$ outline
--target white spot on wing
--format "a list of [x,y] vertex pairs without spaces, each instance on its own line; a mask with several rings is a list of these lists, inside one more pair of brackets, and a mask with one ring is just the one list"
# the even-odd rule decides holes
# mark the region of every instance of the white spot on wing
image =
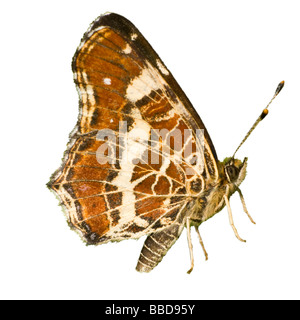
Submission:
[[88,83],[88,80],[86,72],[82,72],[82,76],[85,83]]
[[91,105],[95,105],[96,102],[95,101],[94,93],[93,89],[91,85],[87,85],[86,87],[87,97],[91,104]]
[[146,95],[149,95],[152,90],[156,90],[160,88],[159,84],[153,76],[153,72],[152,71],[153,67],[147,62],[147,68],[143,69],[141,74],[137,77],[133,79],[127,88],[126,93],[126,95],[127,99],[134,103],[142,98]]
[[127,54],[131,53],[132,49],[128,43],[127,42],[125,49],[122,51],[126,54]]
[[165,75],[169,75],[169,71],[163,66],[162,62],[158,59],[156,59],[156,63],[161,72]]
[[103,81],[103,83],[107,85],[111,85],[111,79],[109,78],[104,78]]
[[131,39],[132,41],[136,40],[136,39],[138,35],[134,33],[132,34],[131,35]]

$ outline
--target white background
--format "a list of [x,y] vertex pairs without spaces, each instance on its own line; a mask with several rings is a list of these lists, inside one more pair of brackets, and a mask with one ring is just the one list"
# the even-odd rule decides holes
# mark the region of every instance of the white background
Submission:
[[[146,1],[13,1],[2,4],[0,9],[1,57],[1,129],[0,232],[0,299],[299,299],[300,274],[299,137],[300,48],[299,43],[300,23],[298,1],[215,1]],[[70,133],[76,123],[78,102],[71,69],[71,60],[83,34],[95,18],[106,11],[122,14],[134,23],[153,46],[195,106],[210,133],[220,159],[230,156],[271,97],[280,80],[287,81],[284,88],[271,106],[269,114],[238,153],[237,157],[249,156],[248,175],[241,186],[250,212],[258,224],[252,225],[244,213],[237,193],[230,199],[235,223],[240,235],[248,241],[242,244],[235,237],[229,225],[226,208],[199,228],[210,258],[205,262],[197,237],[193,234],[195,261],[194,271],[188,276],[189,256],[185,231],[160,264],[150,274],[140,274],[134,270],[144,239],[86,247],[75,232],[70,231],[57,200],[45,186],[52,172],[58,167]]]

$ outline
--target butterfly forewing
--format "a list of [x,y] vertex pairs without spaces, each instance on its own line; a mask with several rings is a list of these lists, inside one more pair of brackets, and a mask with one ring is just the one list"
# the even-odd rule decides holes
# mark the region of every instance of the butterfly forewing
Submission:
[[[82,41],[74,56],[72,66],[80,98],[78,124],[71,134],[62,166],[53,175],[50,182],[51,188],[57,192],[67,210],[69,220],[72,226],[79,230],[88,243],[94,244],[131,238],[138,238],[147,234],[146,248],[152,243],[164,243],[164,249],[143,250],[144,261],[140,264],[155,266],[180,234],[185,222],[185,217],[192,208],[196,198],[204,192],[207,185],[218,179],[217,156],[209,136],[200,118],[169,71],[139,31],[127,19],[115,14],[107,14],[97,19],[83,37]],[[205,129],[201,148],[199,149],[198,129]],[[151,255],[157,255],[156,260],[150,265]],[[178,140],[178,133],[182,134]]]

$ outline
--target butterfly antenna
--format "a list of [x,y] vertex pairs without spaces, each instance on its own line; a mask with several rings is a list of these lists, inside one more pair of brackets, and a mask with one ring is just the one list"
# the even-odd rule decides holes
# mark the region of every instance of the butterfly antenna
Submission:
[[272,98],[268,104],[264,109],[261,114],[255,122],[242,141],[234,153],[232,157],[233,159],[235,155],[235,154],[247,139],[252,132],[260,122],[261,121],[267,116],[268,112],[268,108],[269,106],[282,89],[284,86],[284,81],[281,81],[278,85],[276,90]]

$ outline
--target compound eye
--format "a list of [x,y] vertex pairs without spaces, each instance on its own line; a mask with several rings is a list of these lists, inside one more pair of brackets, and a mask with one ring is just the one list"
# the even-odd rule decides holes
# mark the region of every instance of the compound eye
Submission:
[[226,167],[226,171],[229,178],[229,181],[232,182],[236,181],[238,177],[239,173],[239,171],[234,165],[230,165]]

